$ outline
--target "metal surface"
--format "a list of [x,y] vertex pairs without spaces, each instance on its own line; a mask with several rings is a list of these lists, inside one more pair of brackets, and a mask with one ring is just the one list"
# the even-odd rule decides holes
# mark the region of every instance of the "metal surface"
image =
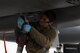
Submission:
[[[80,33],[79,32],[80,30],[79,29],[75,29],[74,27],[76,26],[80,26],[80,6],[68,7],[70,6],[74,6],[70,4],[65,2],[65,0],[1,0],[0,3],[0,31],[12,31],[16,26],[16,20],[18,16],[15,14],[18,13],[27,12],[25,13],[30,12],[39,11],[43,10],[54,9],[53,12],[54,10],[57,16],[56,21],[57,28],[60,30],[59,40],[60,38],[60,43],[67,43],[76,42],[80,42],[80,37],[79,39],[80,35],[79,37]],[[15,41],[15,37],[13,33],[9,33],[11,34],[6,34],[8,42],[9,41]],[[0,32],[0,40],[2,36]],[[34,20],[36,19],[32,18],[33,21],[36,21]],[[69,28],[69,27],[73,27],[73,28]],[[60,9],[55,9],[58,8]],[[65,8],[66,7],[68,8]]]

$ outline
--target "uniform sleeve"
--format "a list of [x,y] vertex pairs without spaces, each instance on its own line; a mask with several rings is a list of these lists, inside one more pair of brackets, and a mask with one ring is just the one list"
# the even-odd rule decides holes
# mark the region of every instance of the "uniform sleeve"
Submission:
[[52,29],[45,31],[48,32],[48,36],[46,36],[41,33],[33,27],[32,26],[30,33],[31,38],[35,40],[37,44],[38,44],[43,47],[47,47],[46,48],[50,46],[51,42],[55,37],[56,36],[56,32],[54,30],[50,30]]
[[18,37],[18,31],[19,33],[17,26],[14,31],[16,37],[17,35]]
[[19,37],[21,34],[21,32],[20,32],[18,27],[16,27],[14,31],[16,37]]

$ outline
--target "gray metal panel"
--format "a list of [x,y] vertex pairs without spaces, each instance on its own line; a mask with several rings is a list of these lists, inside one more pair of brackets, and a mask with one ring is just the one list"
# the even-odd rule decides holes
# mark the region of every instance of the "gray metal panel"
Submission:
[[71,27],[62,29],[61,28],[60,33],[59,37],[60,43],[79,43],[80,41],[80,26],[74,26],[76,27]]
[[0,18],[1,16],[12,15],[16,13],[29,12],[35,11],[46,10],[50,9],[61,8],[70,6],[74,6],[68,3],[64,0],[0,0]]

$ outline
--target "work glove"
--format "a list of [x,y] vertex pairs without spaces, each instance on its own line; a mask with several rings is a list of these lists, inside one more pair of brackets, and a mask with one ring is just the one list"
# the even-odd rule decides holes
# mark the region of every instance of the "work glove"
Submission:
[[26,32],[30,32],[31,28],[31,25],[28,23],[24,25],[24,31]]
[[21,29],[23,24],[24,24],[24,21],[20,16],[17,20],[17,24],[19,29]]

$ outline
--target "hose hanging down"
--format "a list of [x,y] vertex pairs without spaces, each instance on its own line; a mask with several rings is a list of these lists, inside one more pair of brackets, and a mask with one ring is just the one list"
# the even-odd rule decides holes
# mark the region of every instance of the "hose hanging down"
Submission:
[[6,44],[5,40],[6,41],[5,33],[2,34],[3,36],[4,45],[5,53],[7,53]]

